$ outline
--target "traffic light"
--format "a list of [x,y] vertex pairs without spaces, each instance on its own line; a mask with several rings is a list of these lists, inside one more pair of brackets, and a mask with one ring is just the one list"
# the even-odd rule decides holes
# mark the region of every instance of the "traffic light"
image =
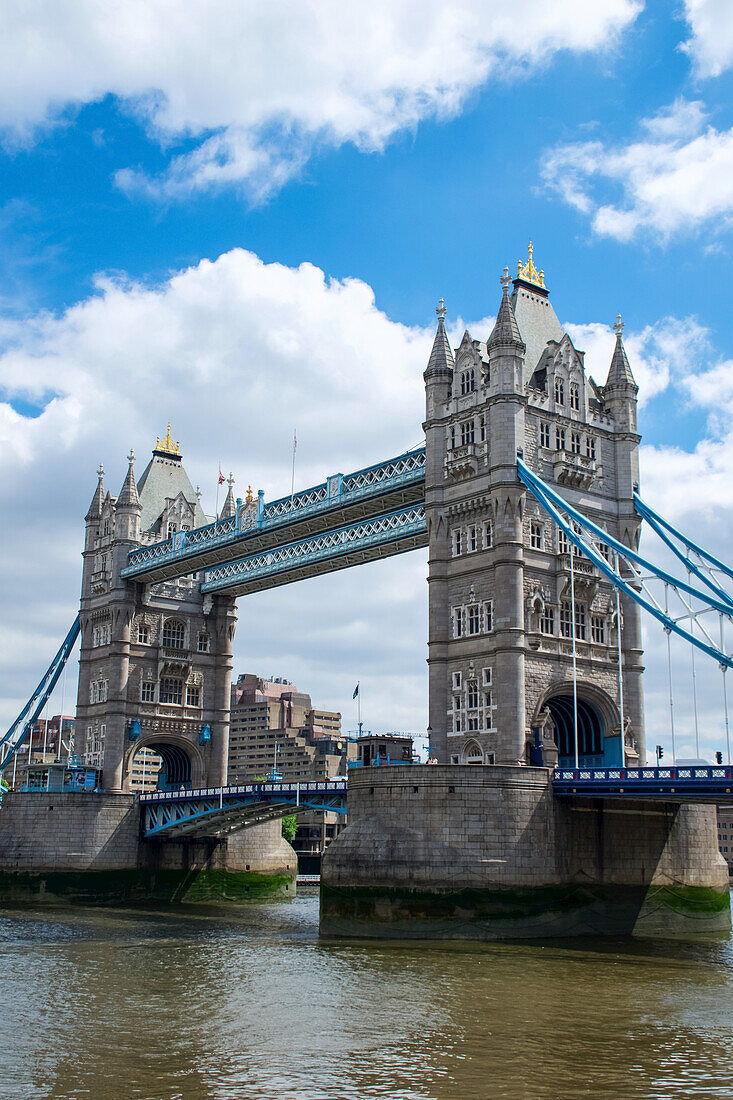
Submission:
[[721,751],[717,751],[715,754],[715,758],[716,764],[721,765],[722,765],[723,761],[723,756]]
[[656,754],[657,762],[659,762],[664,754],[664,748],[660,745],[656,745]]

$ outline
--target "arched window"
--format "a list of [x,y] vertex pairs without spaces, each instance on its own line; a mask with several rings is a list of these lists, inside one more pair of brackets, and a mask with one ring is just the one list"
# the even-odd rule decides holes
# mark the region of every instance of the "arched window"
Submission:
[[183,685],[181,680],[177,678],[162,678],[160,682],[159,699],[161,704],[166,704],[181,705],[183,696]]
[[461,375],[461,395],[465,395],[475,391],[476,387],[475,378],[475,367],[471,367],[463,371]]
[[555,394],[555,403],[563,406],[565,402],[564,393],[564,383],[562,379],[556,377],[554,386]]
[[470,764],[483,764],[483,753],[479,745],[476,741],[471,741],[466,744],[463,754],[465,763]]
[[183,622],[174,619],[170,619],[165,622],[163,629],[162,643],[165,648],[172,649],[183,649],[185,645],[185,626]]
[[578,383],[570,383],[570,408],[574,410],[578,411],[580,407],[580,392]]

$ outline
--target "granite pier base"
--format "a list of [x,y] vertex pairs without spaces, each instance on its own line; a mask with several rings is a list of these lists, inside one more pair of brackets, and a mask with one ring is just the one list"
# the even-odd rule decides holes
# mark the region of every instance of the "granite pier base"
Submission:
[[671,936],[728,932],[731,925],[728,869],[718,850],[715,806],[628,799],[564,799],[553,796],[549,769],[517,766],[415,765],[356,769],[350,773],[348,795],[349,825],[323,854],[321,890],[321,934],[330,937],[486,940],[586,936]]

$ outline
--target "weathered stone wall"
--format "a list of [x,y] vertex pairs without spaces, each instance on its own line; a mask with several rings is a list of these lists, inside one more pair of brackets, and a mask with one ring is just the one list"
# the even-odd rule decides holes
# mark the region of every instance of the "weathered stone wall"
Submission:
[[553,797],[548,769],[504,766],[424,766],[360,769],[349,776],[349,824],[326,852],[322,866],[322,933],[343,936],[474,938],[482,939],[587,934],[664,934],[730,928],[727,869],[718,851],[714,807],[604,799],[573,802]]
[[207,838],[176,841],[149,841],[140,838],[140,810],[137,796],[119,794],[49,793],[6,793],[0,814],[0,903],[57,900],[91,903],[122,903],[126,902],[248,900],[275,895],[294,896],[297,858],[289,844],[282,838],[279,820],[248,828],[222,839]]

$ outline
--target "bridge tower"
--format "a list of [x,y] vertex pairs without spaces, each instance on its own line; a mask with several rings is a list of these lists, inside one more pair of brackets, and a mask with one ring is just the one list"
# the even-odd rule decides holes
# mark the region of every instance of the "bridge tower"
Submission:
[[[225,595],[203,595],[198,573],[151,586],[120,578],[131,548],[176,537],[178,533],[207,523],[198,498],[184,469],[179,444],[170,438],[170,424],[165,438],[159,439],[139,483],[135,480],[133,451],[128,457],[128,471],[117,499],[104,490],[102,465],[98,471],[98,482],[86,519],[80,610],[81,642],[75,749],[90,765],[102,767],[102,787],[111,792],[129,791],[133,758],[142,747],[150,747],[163,758],[159,783],[173,787],[218,785],[226,781],[232,649],[236,620],[235,600]],[[233,499],[231,479],[224,511],[232,513]]]
[[445,309],[441,299],[436,337],[424,377],[426,386],[426,513],[429,537],[429,716],[435,753],[443,763],[536,763],[535,745],[542,745],[545,763],[570,762],[575,750],[573,652],[575,648],[579,756],[581,764],[600,766],[621,763],[622,713],[625,757],[629,765],[644,757],[640,613],[633,601],[621,601],[623,708],[620,700],[616,596],[610,584],[580,555],[572,559],[575,612],[571,602],[571,548],[517,479],[516,458],[521,455],[528,466],[610,534],[635,549],[640,523],[633,509],[633,491],[638,485],[637,389],[623,345],[619,317],[616,326],[616,345],[605,385],[596,384],[584,371],[584,353],[576,349],[552,308],[542,272],[534,267],[531,243],[528,258],[512,281],[505,267],[497,320],[485,343],[466,332],[454,354],[445,331]]

